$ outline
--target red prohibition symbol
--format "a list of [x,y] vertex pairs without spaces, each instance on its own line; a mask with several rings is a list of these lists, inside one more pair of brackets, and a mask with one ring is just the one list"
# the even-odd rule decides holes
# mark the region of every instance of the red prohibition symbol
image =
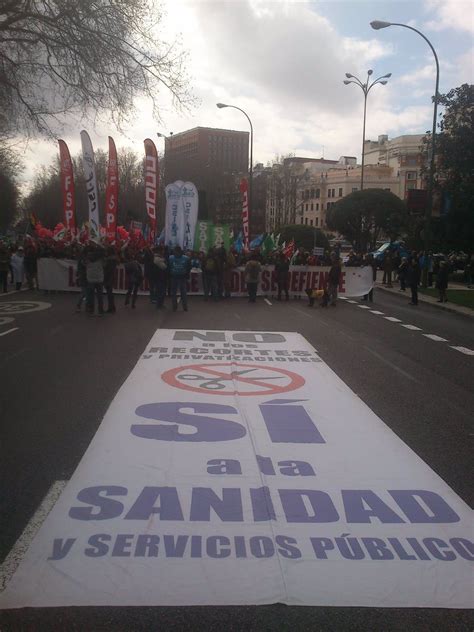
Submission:
[[264,396],[284,393],[298,389],[305,384],[305,379],[301,376],[288,370],[261,365],[240,363],[216,363],[187,365],[171,369],[163,373],[161,377],[164,382],[173,387],[202,394],[215,395]]

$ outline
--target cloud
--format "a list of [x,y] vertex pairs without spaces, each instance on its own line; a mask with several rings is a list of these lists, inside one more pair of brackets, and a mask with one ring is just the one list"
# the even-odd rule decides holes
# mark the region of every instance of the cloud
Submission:
[[425,28],[435,31],[439,31],[449,29],[474,33],[474,6],[471,0],[425,0],[425,10],[433,15],[434,19],[429,20],[425,25]]

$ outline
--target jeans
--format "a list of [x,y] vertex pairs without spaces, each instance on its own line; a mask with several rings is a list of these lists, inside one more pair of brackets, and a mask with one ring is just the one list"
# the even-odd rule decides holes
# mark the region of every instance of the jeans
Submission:
[[281,300],[282,291],[286,292],[285,293],[286,300],[289,300],[289,282],[288,278],[283,280],[279,280],[277,281],[278,289],[278,300]]
[[87,285],[85,286],[81,286],[81,291],[79,299],[77,303],[77,309],[80,310],[82,303],[85,302],[86,304],[86,309],[88,305],[88,292]]
[[416,284],[412,284],[410,285],[411,293],[411,302],[416,305],[418,304],[418,285]]
[[392,270],[384,270],[383,279],[383,284],[386,284],[390,286],[392,285]]
[[247,289],[249,297],[249,301],[253,303],[257,302],[256,301],[257,290],[258,284],[257,282],[247,282]]
[[171,292],[173,312],[177,310],[177,293],[179,289],[181,299],[184,311],[187,311],[187,281],[186,277],[182,276],[178,276],[174,277],[171,277]]
[[115,312],[116,310],[115,306],[113,290],[113,286],[111,285],[107,285],[105,286],[107,297],[107,304],[108,312]]
[[208,299],[209,294],[214,300],[218,300],[218,280],[216,274],[207,274],[203,273],[203,287],[205,300],[209,300]]
[[138,290],[141,282],[129,281],[128,283],[127,292],[125,300],[125,305],[127,306],[129,304],[130,300],[130,295],[132,298],[132,307],[135,307],[135,305],[137,297]]
[[155,285],[155,290],[156,308],[159,308],[163,306],[166,294],[166,289],[167,283],[165,279],[161,281],[157,281]]
[[329,300],[329,304],[332,305],[336,305],[337,298],[338,294],[338,285],[334,284],[334,285],[329,283],[328,286]]
[[95,305],[95,296],[97,293],[98,313],[103,314],[103,283],[88,283],[87,288],[87,311],[92,314],[94,313]]

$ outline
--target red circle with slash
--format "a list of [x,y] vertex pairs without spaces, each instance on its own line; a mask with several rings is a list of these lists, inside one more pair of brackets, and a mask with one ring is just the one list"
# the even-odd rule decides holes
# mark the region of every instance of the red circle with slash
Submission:
[[[162,380],[170,386],[184,390],[204,394],[219,395],[258,396],[279,394],[298,389],[305,384],[305,379],[296,373],[283,369],[264,365],[240,363],[210,363],[208,364],[195,364],[182,366],[168,370],[161,375]],[[227,382],[231,388],[226,388]],[[222,370],[228,368],[228,372]]]

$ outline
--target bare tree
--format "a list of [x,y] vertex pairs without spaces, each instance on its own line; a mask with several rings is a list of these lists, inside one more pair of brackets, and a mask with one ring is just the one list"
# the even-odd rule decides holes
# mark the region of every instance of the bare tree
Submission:
[[15,133],[51,135],[67,113],[82,116],[110,116],[119,129],[133,111],[135,98],[140,95],[151,98],[155,118],[159,119],[158,96],[163,90],[171,94],[176,107],[186,107],[192,103],[184,64],[186,56],[176,43],[169,44],[162,40],[158,28],[164,15],[153,0],[0,0],[0,136]]

